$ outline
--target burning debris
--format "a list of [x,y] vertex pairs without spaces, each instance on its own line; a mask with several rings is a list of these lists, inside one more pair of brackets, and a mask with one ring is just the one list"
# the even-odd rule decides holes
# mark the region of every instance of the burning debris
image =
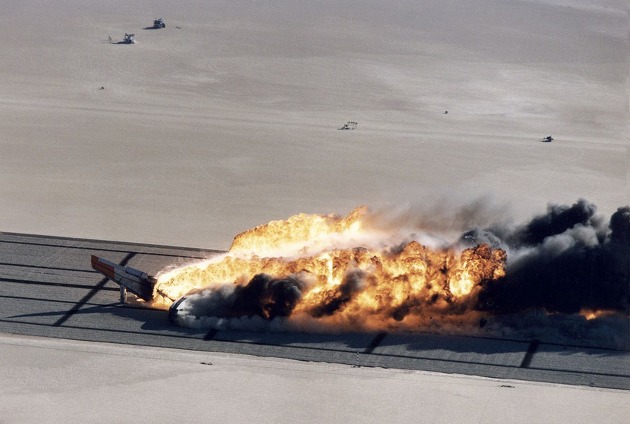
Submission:
[[483,282],[504,276],[505,252],[483,244],[458,251],[453,248],[429,248],[415,240],[400,241],[387,247],[382,246],[384,235],[377,230],[364,228],[369,214],[366,208],[359,208],[346,217],[311,215],[298,215],[285,221],[275,221],[237,236],[228,254],[201,264],[177,270],[161,276],[156,286],[157,300],[169,305],[171,299],[186,296],[188,300],[178,306],[178,315],[231,317],[256,316],[270,320],[276,317],[299,318],[336,322],[344,327],[351,323],[362,322],[366,328],[379,328],[393,322],[401,322],[408,316],[421,315],[428,312],[438,315],[448,310],[465,310],[472,294]]
[[[228,253],[199,263],[161,274],[153,288],[153,304],[170,309],[170,318],[183,325],[221,328],[267,322],[285,328],[342,330],[423,329],[454,325],[489,329],[495,317],[533,314],[571,314],[586,323],[604,316],[628,317],[630,237],[630,207],[618,208],[608,223],[595,213],[595,206],[581,199],[572,206],[550,206],[547,212],[520,226],[491,225],[486,228],[471,228],[452,244],[431,236],[427,228],[383,221],[383,214],[372,213],[366,208],[358,208],[347,216],[299,214],[284,221],[274,221],[237,235]],[[144,276],[133,269],[132,276]]]

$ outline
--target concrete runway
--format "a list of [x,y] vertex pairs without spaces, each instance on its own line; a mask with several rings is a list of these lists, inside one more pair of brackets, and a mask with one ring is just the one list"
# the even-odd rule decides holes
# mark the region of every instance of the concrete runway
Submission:
[[481,376],[494,378],[524,380],[630,390],[630,352],[599,348],[542,343],[532,340],[512,340],[424,334],[412,335],[382,333],[372,334],[347,334],[255,333],[232,331],[203,331],[175,326],[168,321],[166,312],[139,306],[119,304],[119,287],[90,268],[90,255],[94,254],[153,274],[170,265],[180,265],[198,258],[207,258],[217,251],[188,248],[6,233],[0,233],[0,332],[25,335],[215,352],[233,353],[360,366],[418,370]]

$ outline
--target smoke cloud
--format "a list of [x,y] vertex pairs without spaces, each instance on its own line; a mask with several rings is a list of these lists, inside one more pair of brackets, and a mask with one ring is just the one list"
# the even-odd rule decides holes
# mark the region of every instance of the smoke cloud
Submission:
[[245,316],[256,316],[266,319],[271,320],[277,317],[285,317],[290,315],[301,296],[306,285],[304,281],[293,276],[282,278],[274,278],[265,274],[256,274],[247,284],[239,285],[226,284],[215,287],[198,291],[187,295],[187,301],[178,312],[183,315],[190,315],[195,317],[206,316],[213,316],[229,318]]
[[346,274],[343,281],[333,290],[331,290],[325,293],[323,301],[308,310],[308,314],[316,318],[333,314],[344,307],[353,297],[357,293],[363,288],[364,284],[365,273],[360,270],[352,270]]
[[[448,281],[448,269],[437,267],[423,296],[409,297],[388,305],[385,293],[379,299],[378,313],[390,320],[389,329],[401,322],[404,329],[420,328],[426,331],[441,331],[545,338],[545,334],[555,340],[574,338],[607,341],[606,345],[619,346],[619,335],[627,331],[630,312],[630,206],[621,207],[608,219],[598,214],[595,205],[581,198],[572,205],[549,205],[546,211],[517,226],[506,222],[502,207],[484,205],[482,199],[455,210],[449,208],[447,223],[438,216],[440,207],[427,207],[416,216],[409,211],[398,213],[380,211],[367,216],[366,223],[382,234],[407,233],[406,240],[419,240],[415,245],[404,242],[397,246],[389,245],[387,254],[410,258],[427,254],[422,240],[431,240],[459,251],[468,250],[467,261],[483,262],[499,251],[507,254],[504,273],[494,278],[491,271],[464,298],[453,296],[436,285]],[[255,275],[249,282],[221,285],[188,293],[186,301],[177,310],[178,321],[186,325],[222,328],[261,329],[283,331],[297,328],[324,331],[347,329],[365,329],[365,322],[349,313],[346,319],[341,312],[351,307],[353,301],[367,289],[379,284],[369,272],[350,266],[336,286],[315,293],[310,292],[313,276],[304,271],[286,276]],[[459,229],[458,236],[448,243],[435,234]],[[434,234],[429,230],[433,222],[441,222]],[[305,296],[311,296],[309,305],[299,307]],[[602,312],[586,319],[585,311]],[[365,249],[358,247],[352,255],[362,254]]]
[[595,215],[596,207],[583,199],[570,206],[549,206],[546,214],[537,216],[525,224],[510,230],[503,228],[479,232],[487,239],[492,238],[495,242],[508,248],[508,260],[505,277],[486,282],[478,297],[477,309],[503,314],[521,312],[536,309],[567,314],[576,313],[583,309],[600,310],[611,310],[627,313],[629,305],[629,285],[628,256],[630,252],[630,211],[628,207],[619,208],[612,216],[608,224],[600,217]]

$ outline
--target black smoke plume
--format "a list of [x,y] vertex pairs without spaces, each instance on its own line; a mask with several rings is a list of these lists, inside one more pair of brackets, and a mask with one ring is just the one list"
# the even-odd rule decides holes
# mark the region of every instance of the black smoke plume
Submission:
[[594,204],[590,204],[585,199],[581,199],[571,206],[561,205],[549,205],[546,214],[537,216],[508,236],[507,241],[510,245],[517,246],[534,246],[543,242],[546,238],[563,233],[568,230],[577,226],[593,226],[593,220],[597,221],[595,217],[596,208]]
[[582,199],[571,206],[550,206],[546,214],[535,217],[529,222],[512,230],[500,229],[470,232],[473,236],[489,238],[508,248],[508,260],[505,277],[485,283],[478,297],[477,309],[503,314],[523,312],[536,309],[567,314],[576,313],[583,309],[600,310],[612,310],[628,314],[629,302],[630,207],[623,207],[614,212],[607,226],[595,213],[596,207]]
[[319,304],[310,309],[309,314],[314,317],[318,318],[323,316],[332,315],[339,310],[340,310],[353,298],[354,294],[358,292],[363,288],[365,273],[360,270],[355,270],[347,273],[344,278],[341,284],[333,289],[325,293],[323,301]]
[[304,283],[294,277],[289,277],[277,279],[265,274],[256,274],[249,283],[243,286],[236,286],[234,293],[234,301],[229,315],[236,316],[260,316],[270,320],[279,316],[290,316],[294,308],[301,297],[304,286]]
[[196,317],[212,316],[216,317],[231,318],[246,316],[257,316],[269,320],[279,317],[289,317],[301,297],[305,287],[305,283],[296,277],[274,278],[266,274],[257,274],[246,284],[227,284],[210,289],[205,289],[187,294],[187,303],[177,311],[181,314]]

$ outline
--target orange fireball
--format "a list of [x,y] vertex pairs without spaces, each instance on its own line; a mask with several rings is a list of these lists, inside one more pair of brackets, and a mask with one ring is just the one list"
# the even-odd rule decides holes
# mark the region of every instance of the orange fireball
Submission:
[[232,317],[247,315],[259,315],[266,319],[283,316],[296,320],[307,318],[365,328],[377,328],[394,323],[409,322],[437,313],[460,314],[471,311],[476,289],[485,281],[497,279],[505,275],[506,252],[483,244],[463,250],[452,248],[430,248],[414,240],[399,241],[391,245],[391,237],[367,224],[369,212],[364,206],[356,209],[347,216],[299,214],[284,221],[274,221],[247,231],[236,236],[228,253],[204,262],[184,267],[159,276],[155,289],[156,303],[167,307],[175,299],[193,292],[197,297],[223,295],[221,308],[205,310],[203,314]]

